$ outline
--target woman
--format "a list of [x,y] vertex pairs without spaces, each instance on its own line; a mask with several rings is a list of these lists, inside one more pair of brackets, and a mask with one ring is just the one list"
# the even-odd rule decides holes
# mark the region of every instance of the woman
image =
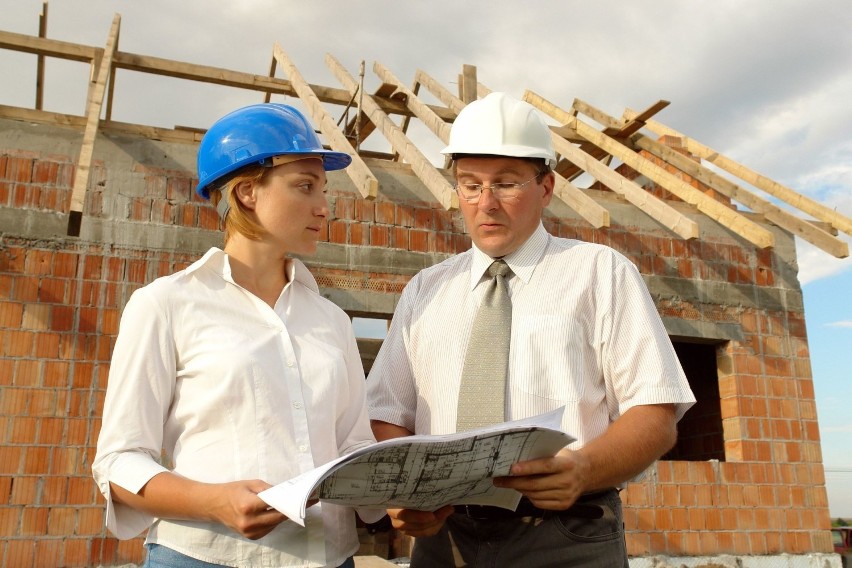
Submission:
[[[111,365],[102,425],[92,472],[107,502],[106,525],[120,540],[134,537],[147,528],[147,568],[198,566],[351,566],[358,542],[352,509],[326,504],[311,507],[304,529],[267,505],[256,493],[374,441],[364,405],[364,376],[350,321],[345,313],[318,293],[317,284],[302,262],[289,256],[314,253],[327,215],[326,171],[344,168],[352,161],[347,154],[325,150],[307,120],[292,107],[271,103],[244,107],[218,120],[205,135],[198,150],[199,194],[214,203],[225,224],[224,251],[214,247],[190,267],[136,290],[125,307]],[[381,513],[370,511],[367,521],[377,520]]]

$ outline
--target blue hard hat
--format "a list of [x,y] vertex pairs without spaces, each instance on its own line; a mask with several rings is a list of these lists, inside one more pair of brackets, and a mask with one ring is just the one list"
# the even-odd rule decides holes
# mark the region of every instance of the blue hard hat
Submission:
[[322,158],[325,171],[336,170],[347,167],[353,159],[347,153],[326,150],[308,121],[299,111],[288,105],[277,103],[260,103],[240,108],[224,116],[214,123],[202,138],[197,155],[197,166],[199,182],[195,190],[202,198],[209,199],[209,185],[242,167],[253,164],[271,165],[270,157],[288,154],[304,154],[315,155]]

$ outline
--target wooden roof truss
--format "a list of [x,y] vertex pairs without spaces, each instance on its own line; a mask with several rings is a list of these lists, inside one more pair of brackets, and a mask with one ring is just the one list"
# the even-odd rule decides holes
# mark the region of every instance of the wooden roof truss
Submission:
[[[115,14],[104,49],[45,38],[47,7],[45,3],[37,37],[0,31],[0,48],[35,54],[38,58],[35,111],[0,105],[0,117],[80,126],[85,131],[69,207],[68,235],[79,235],[93,149],[99,130],[114,130],[153,138],[197,142],[204,131],[191,128],[166,129],[121,123],[111,120],[117,70],[123,69],[257,91],[269,102],[274,94],[298,98],[330,147],[354,156],[352,165],[345,170],[363,198],[374,199],[382,189],[363,157],[405,162],[443,208],[458,208],[458,198],[446,175],[428,159],[407,134],[412,120],[418,120],[442,142],[447,144],[451,123],[464,106],[491,91],[477,80],[476,66],[465,65],[458,77],[458,96],[420,69],[409,88],[382,63],[375,62],[371,70],[381,84],[372,94],[364,92],[365,68],[363,61],[357,79],[330,53],[324,61],[341,86],[333,87],[309,84],[279,44],[275,43],[268,77],[118,51],[120,15]],[[661,199],[612,167],[621,163],[760,249],[774,246],[773,233],[754,220],[757,215],[841,259],[849,254],[847,243],[837,237],[839,230],[852,236],[852,220],[653,119],[669,102],[660,99],[640,113],[627,108],[619,119],[577,99],[566,110],[527,89],[522,97],[558,124],[551,126],[554,147],[558,154],[555,195],[594,228],[610,226],[610,212],[575,182],[583,173],[619,195],[682,239],[699,238],[698,224],[667,200]],[[84,117],[52,113],[42,110],[44,57],[88,62],[91,73]],[[714,198],[682,179],[681,173],[749,209],[749,215]],[[363,150],[364,140],[380,132],[392,148],[391,154]],[[687,156],[643,132],[678,139]],[[421,87],[442,104],[428,104],[420,98]],[[343,113],[336,120],[327,108],[343,106]],[[728,172],[734,179],[719,174],[706,164]],[[781,208],[769,199],[786,203],[793,211]],[[278,68],[287,78],[275,78]],[[392,117],[402,117],[399,126]]]

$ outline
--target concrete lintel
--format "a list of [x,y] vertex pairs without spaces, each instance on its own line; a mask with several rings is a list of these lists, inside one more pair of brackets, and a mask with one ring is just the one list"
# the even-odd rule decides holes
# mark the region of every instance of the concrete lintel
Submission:
[[703,342],[718,340],[744,341],[744,336],[741,324],[737,323],[711,322],[703,320],[687,320],[663,316],[662,320],[669,336],[676,338],[692,339]]

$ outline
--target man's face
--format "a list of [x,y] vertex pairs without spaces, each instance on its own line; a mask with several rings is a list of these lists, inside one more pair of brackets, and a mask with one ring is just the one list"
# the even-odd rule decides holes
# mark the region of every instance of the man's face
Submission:
[[[502,257],[515,251],[525,242],[538,226],[544,209],[551,200],[555,179],[551,172],[543,176],[540,184],[536,178],[523,187],[518,197],[501,200],[496,199],[489,187],[484,187],[477,203],[471,203],[460,197],[459,206],[472,239],[478,248],[493,258]],[[456,181],[460,184],[480,184],[486,186],[497,183],[524,183],[536,176],[537,171],[533,163],[526,160],[508,157],[462,157],[456,160]]]

